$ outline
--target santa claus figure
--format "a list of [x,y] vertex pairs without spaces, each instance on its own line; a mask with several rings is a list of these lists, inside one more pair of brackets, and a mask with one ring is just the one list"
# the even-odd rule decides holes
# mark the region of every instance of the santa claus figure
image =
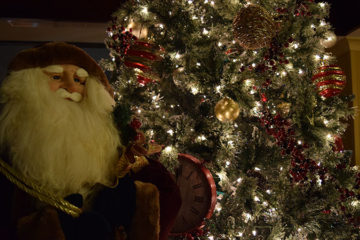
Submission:
[[103,71],[90,56],[78,47],[64,43],[47,43],[47,44],[20,52],[9,65],[8,74],[1,84],[0,93],[0,221],[0,239],[32,239],[36,240],[65,239],[130,239],[154,240],[159,239],[160,225],[159,189],[154,184],[135,181],[130,171],[128,157],[124,154],[126,146],[122,146],[112,115],[114,104],[112,89]]

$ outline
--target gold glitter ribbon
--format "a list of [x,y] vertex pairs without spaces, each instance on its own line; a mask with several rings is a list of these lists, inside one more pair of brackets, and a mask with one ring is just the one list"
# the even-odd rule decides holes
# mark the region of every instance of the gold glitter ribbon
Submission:
[[343,75],[331,75],[329,76],[321,77],[314,80],[312,81],[316,84],[326,81],[333,80],[340,81],[344,83],[345,85],[345,81],[346,77]]

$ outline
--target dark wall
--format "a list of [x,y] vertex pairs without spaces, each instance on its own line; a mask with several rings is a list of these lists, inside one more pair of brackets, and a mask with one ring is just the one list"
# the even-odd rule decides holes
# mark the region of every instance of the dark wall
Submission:
[[[15,56],[19,51],[33,47],[38,45],[42,43],[34,42],[0,42],[0,82],[5,76],[7,71],[7,67],[9,63]],[[97,61],[98,61],[103,58],[108,58],[108,51],[103,44],[79,44],[75,43],[74,44],[83,49],[91,56]]]

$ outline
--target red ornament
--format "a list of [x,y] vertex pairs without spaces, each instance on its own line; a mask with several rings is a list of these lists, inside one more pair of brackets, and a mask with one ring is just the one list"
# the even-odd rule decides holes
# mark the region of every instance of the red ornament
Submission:
[[163,59],[160,55],[163,49],[156,45],[143,41],[135,41],[133,45],[129,49],[126,54],[124,64],[126,66],[137,70],[137,81],[141,84],[145,85],[151,82],[155,82],[159,80],[159,76],[154,72],[153,67],[154,63]]
[[344,147],[343,142],[341,137],[337,136],[336,135],[334,144],[333,149],[333,151],[336,152],[340,152],[344,151]]
[[319,68],[316,74],[312,77],[312,81],[315,83],[317,88],[320,95],[326,98],[332,97],[337,95],[341,93],[341,91],[345,88],[346,82],[346,78],[345,74],[340,67],[333,65],[329,65],[327,66],[323,66]]

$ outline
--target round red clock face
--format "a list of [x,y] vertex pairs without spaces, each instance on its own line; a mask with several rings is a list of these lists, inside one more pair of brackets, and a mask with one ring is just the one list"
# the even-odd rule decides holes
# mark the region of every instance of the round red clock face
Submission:
[[216,202],[216,187],[212,176],[209,170],[203,166],[203,162],[190,155],[184,154],[179,154],[178,159],[180,163],[179,167],[176,172],[176,180],[181,192],[182,204],[178,214],[173,228],[171,232],[175,235],[180,235],[191,232],[195,230],[203,227],[205,218],[210,218],[214,210]]

